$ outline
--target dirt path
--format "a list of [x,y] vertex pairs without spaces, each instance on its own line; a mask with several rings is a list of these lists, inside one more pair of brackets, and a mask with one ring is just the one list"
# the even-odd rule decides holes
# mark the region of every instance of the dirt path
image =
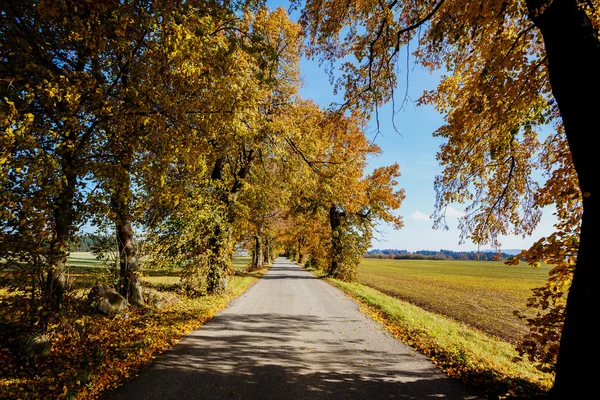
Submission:
[[465,387],[444,375],[427,359],[394,338],[379,325],[366,317],[359,311],[357,305],[336,289],[290,262],[280,257],[265,276],[219,315],[186,337],[171,350],[161,356],[139,376],[106,398],[106,400],[167,399],[250,399],[254,400],[285,399],[426,399],[439,398],[456,400],[479,398],[468,393]]

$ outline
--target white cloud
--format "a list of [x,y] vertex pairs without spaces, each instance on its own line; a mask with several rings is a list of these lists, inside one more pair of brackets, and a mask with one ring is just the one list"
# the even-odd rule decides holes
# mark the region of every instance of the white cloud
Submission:
[[454,217],[459,218],[463,216],[464,214],[464,213],[452,207],[448,206],[446,212],[446,216],[449,217]]
[[416,220],[423,221],[430,221],[430,216],[420,211],[416,211],[411,214],[411,217]]

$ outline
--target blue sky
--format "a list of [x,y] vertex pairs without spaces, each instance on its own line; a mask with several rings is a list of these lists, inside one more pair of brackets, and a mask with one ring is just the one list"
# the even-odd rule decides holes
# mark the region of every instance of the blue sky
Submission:
[[[433,213],[435,202],[434,179],[442,170],[435,157],[443,140],[432,136],[433,132],[444,123],[444,117],[431,107],[417,107],[415,103],[424,90],[434,89],[437,85],[437,78],[418,66],[411,69],[408,90],[408,94],[414,103],[408,103],[396,114],[395,123],[399,132],[395,131],[392,125],[391,105],[387,105],[379,112],[380,130],[375,142],[382,148],[382,154],[369,162],[371,167],[391,164],[395,162],[399,163],[402,176],[399,179],[399,186],[405,189],[406,198],[398,212],[404,218],[404,227],[400,230],[395,230],[386,225],[381,225],[371,247],[382,249],[405,249],[409,251],[443,249],[461,251],[477,250],[477,246],[472,243],[459,244],[458,218],[465,207],[459,205],[449,211],[447,221],[450,227],[448,231],[432,229],[432,221],[429,217]],[[316,62],[302,59],[301,70],[305,83],[301,91],[302,96],[313,100],[325,108],[336,99],[326,73]],[[507,236],[500,239],[503,249],[526,249],[540,237],[549,235],[553,230],[554,217],[549,210],[544,215],[537,229],[531,237]],[[279,4],[287,7],[288,2],[268,1],[272,8]],[[402,86],[397,89],[398,95],[404,97],[406,87]],[[371,131],[375,131],[374,122]],[[403,77],[400,82],[405,82]]]

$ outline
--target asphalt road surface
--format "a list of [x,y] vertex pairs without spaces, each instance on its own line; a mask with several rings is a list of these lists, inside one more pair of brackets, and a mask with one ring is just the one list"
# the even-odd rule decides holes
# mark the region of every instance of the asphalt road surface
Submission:
[[279,258],[263,278],[200,329],[191,333],[171,349],[160,356],[137,377],[108,396],[105,400],[232,399],[264,400],[275,399],[295,400],[326,399],[479,399],[459,383],[443,374],[427,359],[393,337],[379,325],[360,312],[357,305],[341,292],[289,261]]

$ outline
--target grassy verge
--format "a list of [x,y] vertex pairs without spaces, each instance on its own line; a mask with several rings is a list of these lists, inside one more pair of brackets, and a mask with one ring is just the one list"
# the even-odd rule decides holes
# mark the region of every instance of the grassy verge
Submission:
[[446,373],[467,383],[486,393],[489,398],[511,399],[542,398],[551,386],[552,376],[537,371],[531,363],[512,361],[517,355],[514,346],[449,318],[425,310],[407,302],[400,300],[360,283],[348,283],[325,277],[321,271],[310,269],[314,274],[341,289],[350,297],[359,303],[361,310],[385,326],[391,334],[427,356]]
[[7,342],[0,350],[0,398],[15,399],[95,399],[120,385],[135,375],[156,356],[176,343],[186,334],[198,328],[228,305],[231,300],[241,295],[265,273],[266,269],[250,273],[242,272],[247,260],[236,260],[238,273],[231,277],[227,292],[221,295],[203,297],[194,299],[181,296],[174,291],[175,283],[172,276],[161,277],[155,276],[147,278],[150,286],[168,288],[161,293],[170,299],[167,306],[159,310],[149,309],[134,309],[114,317],[91,315],[76,307],[60,316],[50,328],[48,334],[51,340],[50,353],[42,359],[17,358],[11,350],[14,343]]

